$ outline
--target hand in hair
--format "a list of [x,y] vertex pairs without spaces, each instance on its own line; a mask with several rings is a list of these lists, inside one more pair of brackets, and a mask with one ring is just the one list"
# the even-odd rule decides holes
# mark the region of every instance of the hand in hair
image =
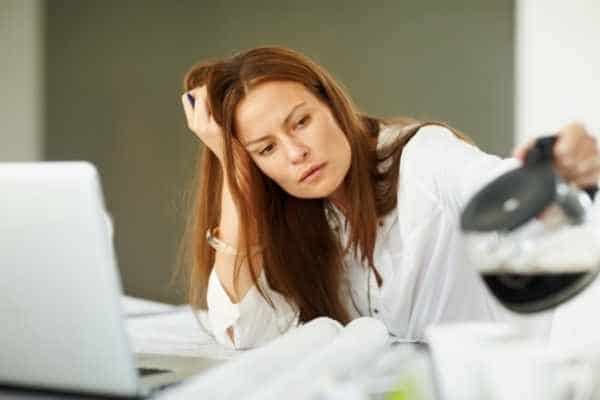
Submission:
[[193,131],[198,137],[215,155],[223,166],[224,150],[223,129],[219,126],[213,118],[207,102],[207,93],[206,86],[204,85],[193,89],[183,94],[181,98],[189,129]]

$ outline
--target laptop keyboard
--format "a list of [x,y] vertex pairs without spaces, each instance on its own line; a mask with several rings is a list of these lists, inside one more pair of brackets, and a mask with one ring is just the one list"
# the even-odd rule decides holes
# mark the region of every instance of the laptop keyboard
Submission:
[[137,368],[138,374],[141,377],[158,374],[165,373],[169,373],[174,371],[166,369],[151,368],[147,368],[141,367],[143,368]]

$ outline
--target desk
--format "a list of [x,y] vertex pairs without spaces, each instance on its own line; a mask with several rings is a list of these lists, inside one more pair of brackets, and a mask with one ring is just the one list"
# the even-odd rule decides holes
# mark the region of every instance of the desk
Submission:
[[95,400],[106,399],[106,397],[74,394],[58,393],[54,393],[42,391],[36,391],[16,388],[0,387],[0,398],[3,400],[66,400],[70,399],[77,400]]
[[[225,360],[217,359],[187,357],[150,354],[136,354],[137,365],[147,368],[167,369],[174,372],[178,379],[184,379],[202,371],[205,368],[210,368],[225,362]],[[85,395],[72,393],[56,392],[13,387],[4,387],[0,386],[0,399],[44,400],[65,399],[98,399],[117,398],[117,397],[94,395]],[[163,381],[160,374],[156,374],[141,378],[142,382],[146,384],[151,384],[154,388],[164,382]]]
[[[118,399],[115,397],[99,396],[64,393],[56,393],[44,391],[38,391],[15,388],[0,387],[0,399],[5,400],[85,400]],[[419,349],[420,354],[426,355],[427,364],[427,373],[430,374],[429,377],[433,383],[433,374],[430,362],[429,353],[427,347],[422,344],[394,344],[391,349],[396,350],[404,346],[415,348]],[[433,387],[429,387],[427,393],[424,393],[424,396],[418,397],[424,400],[433,400],[441,398],[436,394],[434,394],[435,390]],[[375,399],[385,398],[385,393],[371,397]],[[332,395],[337,394],[332,392]],[[342,393],[336,393],[339,395]]]

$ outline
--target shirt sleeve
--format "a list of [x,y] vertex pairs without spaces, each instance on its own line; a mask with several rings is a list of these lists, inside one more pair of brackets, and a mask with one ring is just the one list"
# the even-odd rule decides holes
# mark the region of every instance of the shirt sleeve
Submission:
[[[475,146],[460,139],[447,128],[439,125],[428,125],[419,129],[418,133],[407,143],[407,148],[411,147],[418,148],[417,152],[412,149],[412,159],[421,158],[420,162],[411,162],[421,171],[413,171],[429,190],[433,191],[432,195],[439,199],[459,213],[475,193],[488,183],[502,174],[522,165],[521,161],[515,158],[504,158],[484,152]],[[594,218],[600,217],[600,195],[596,195],[594,199],[590,213]]]
[[[503,158],[486,153],[457,137],[448,129],[442,126],[430,125],[419,129],[418,133],[409,141],[403,153],[404,177],[409,186],[418,188],[413,196],[403,196],[413,202],[420,201],[415,196],[428,196],[433,204],[440,204],[443,214],[448,216],[449,225],[443,225],[447,231],[444,236],[449,253],[441,258],[439,263],[443,265],[445,256],[460,260],[465,258],[463,237],[458,233],[458,219],[464,207],[473,195],[485,185],[503,173],[520,166],[522,162],[513,158]],[[547,336],[552,326],[553,311],[534,316],[522,316],[508,311],[485,289],[481,281],[470,268],[463,268],[463,263],[459,261],[458,265],[453,265],[445,279],[453,282],[444,312],[457,320],[474,319],[516,322],[520,329],[540,337]],[[419,208],[414,206],[416,217],[410,227],[416,227],[430,216],[418,212]],[[436,269],[435,280],[440,279],[441,271]],[[404,218],[411,222],[412,214]]]
[[[473,195],[485,185],[503,173],[522,165],[520,161],[514,158],[503,158],[486,153],[474,146],[458,138],[447,128],[437,125],[430,125],[420,129],[407,145],[413,148],[407,155],[409,159],[406,164],[406,168],[414,168],[411,174],[419,177],[414,181],[420,181],[423,188],[458,215]],[[547,335],[550,329],[554,330],[554,325],[561,323],[554,318],[555,310],[537,315],[524,317],[508,312],[490,297],[490,306],[497,319],[515,321],[523,328],[529,332],[539,335]],[[600,196],[596,195],[589,211],[590,224],[594,226],[600,222]],[[597,240],[595,235],[590,241]]]
[[433,191],[432,195],[451,207],[457,212],[461,212],[463,208],[473,195],[486,184],[503,173],[521,166],[521,162],[514,158],[503,158],[483,152],[475,146],[462,140],[447,128],[439,125],[428,125],[419,129],[418,133],[407,143],[407,149],[411,147],[418,148],[418,151],[412,151],[413,157],[422,158],[411,163],[421,170],[414,172],[428,189]]
[[[273,307],[262,297],[256,286],[252,286],[239,303],[233,303],[225,291],[214,268],[210,275],[207,293],[208,313],[208,327],[218,342],[229,347],[237,349],[253,348],[265,343],[287,331],[298,324],[298,310],[293,306],[279,293],[269,287],[263,271],[260,276],[258,283],[273,302]],[[227,331],[230,326],[233,332],[233,343]]]

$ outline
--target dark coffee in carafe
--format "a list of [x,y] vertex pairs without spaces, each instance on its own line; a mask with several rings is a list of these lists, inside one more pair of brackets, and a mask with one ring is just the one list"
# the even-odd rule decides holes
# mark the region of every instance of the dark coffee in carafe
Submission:
[[494,271],[487,271],[481,274],[484,282],[495,297],[507,308],[515,312],[526,313],[537,312],[552,308],[584,289],[590,281],[594,279],[595,274],[588,271],[562,272],[551,273],[547,272],[539,272],[528,274],[509,272],[505,270],[498,270]]

